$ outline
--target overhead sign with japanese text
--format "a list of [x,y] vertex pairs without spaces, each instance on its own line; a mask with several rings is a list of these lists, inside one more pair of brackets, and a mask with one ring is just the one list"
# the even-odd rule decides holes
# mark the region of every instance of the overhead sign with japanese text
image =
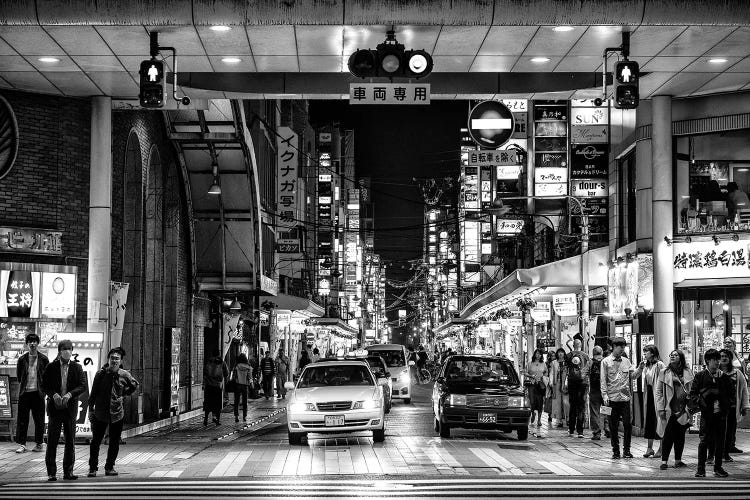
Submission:
[[297,225],[298,216],[297,209],[297,190],[299,157],[298,142],[298,136],[290,127],[278,127],[277,148],[277,162],[278,168],[276,196],[278,207],[277,211],[279,216],[277,229],[291,228]]
[[62,255],[62,232],[45,229],[39,229],[20,227],[9,227],[0,227],[0,251],[8,253],[22,253],[41,254]]
[[476,150],[468,152],[468,164],[472,166],[514,165],[517,165],[520,160],[516,150]]
[[750,248],[750,240],[746,239],[738,241],[720,240],[717,246],[713,240],[706,241],[678,242],[673,243],[673,279],[675,283],[691,279],[750,278],[750,262],[749,258]]
[[415,105],[430,104],[430,84],[426,83],[416,84],[405,84],[383,83],[372,84],[360,83],[350,83],[349,98],[350,104],[410,104]]
[[577,315],[577,301],[576,294],[559,294],[557,295],[553,295],[553,309],[556,314],[560,316],[573,316]]

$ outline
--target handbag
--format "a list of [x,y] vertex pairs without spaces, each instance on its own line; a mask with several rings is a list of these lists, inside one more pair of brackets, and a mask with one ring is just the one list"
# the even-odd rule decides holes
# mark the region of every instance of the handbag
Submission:
[[603,405],[600,407],[600,411],[601,415],[605,415],[608,416],[612,414],[612,407]]
[[681,425],[692,425],[692,420],[687,412],[682,412],[677,419],[677,422]]

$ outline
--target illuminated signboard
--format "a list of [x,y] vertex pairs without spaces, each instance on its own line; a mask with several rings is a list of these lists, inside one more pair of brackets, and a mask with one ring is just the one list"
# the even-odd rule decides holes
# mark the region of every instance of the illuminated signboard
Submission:
[[499,235],[514,235],[519,234],[523,230],[524,224],[524,220],[516,219],[498,219],[496,222],[496,233]]
[[76,275],[65,273],[53,273],[19,270],[0,270],[0,317],[33,318],[53,318],[68,319],[75,317],[76,299]]

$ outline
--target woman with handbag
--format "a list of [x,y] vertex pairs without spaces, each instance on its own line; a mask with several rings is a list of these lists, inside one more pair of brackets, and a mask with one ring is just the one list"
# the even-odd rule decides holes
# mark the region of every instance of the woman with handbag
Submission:
[[662,443],[661,452],[662,463],[660,469],[665,471],[668,467],[667,463],[673,444],[675,457],[675,468],[686,467],[681,459],[684,448],[686,431],[691,426],[691,419],[687,409],[688,398],[694,374],[687,366],[684,353],[678,349],[670,352],[668,365],[660,371],[657,380],[655,394],[655,402],[658,418],[666,422]]
[[237,358],[237,363],[233,369],[230,380],[230,384],[234,385],[234,410],[235,422],[239,422],[239,404],[242,403],[243,417],[243,421],[246,421],[247,415],[247,407],[248,391],[252,384],[253,378],[253,367],[249,364],[247,356],[243,353],[240,353]]
[[544,361],[543,353],[540,349],[536,349],[533,353],[531,361],[526,370],[526,377],[524,383],[528,391],[531,409],[531,423],[535,422],[535,411],[536,413],[536,426],[540,428],[547,382],[547,367]]
[[552,400],[552,412],[551,417],[557,420],[556,427],[561,428],[565,426],[566,420],[569,410],[568,398],[563,389],[566,385],[566,378],[567,374],[566,365],[566,354],[564,348],[558,348],[555,354],[557,358],[551,362],[550,379],[549,384],[552,390],[551,398]]

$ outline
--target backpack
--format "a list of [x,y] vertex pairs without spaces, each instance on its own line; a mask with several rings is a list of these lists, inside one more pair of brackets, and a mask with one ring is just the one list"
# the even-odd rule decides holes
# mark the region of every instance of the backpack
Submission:
[[576,365],[571,362],[568,366],[568,385],[581,385],[583,382],[582,369],[581,371],[580,365]]
[[221,364],[216,363],[210,360],[206,365],[205,369],[205,373],[208,378],[216,382],[220,383],[223,378],[223,373]]

